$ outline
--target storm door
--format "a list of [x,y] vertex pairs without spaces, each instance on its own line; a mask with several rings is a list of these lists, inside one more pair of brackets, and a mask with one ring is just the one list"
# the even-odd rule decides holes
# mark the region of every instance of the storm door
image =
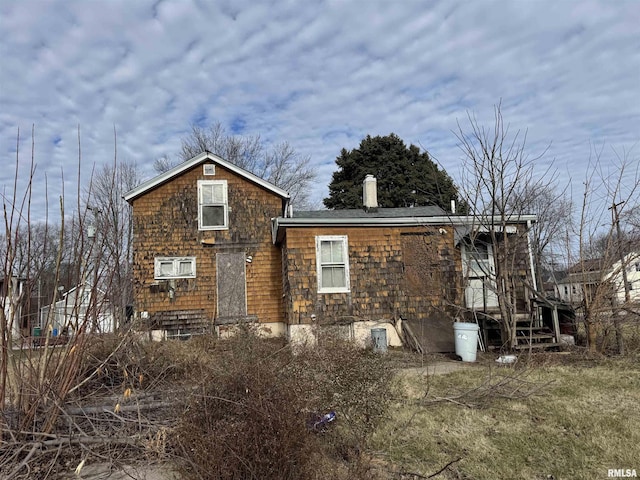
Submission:
[[246,261],[244,252],[239,253],[218,253],[216,256],[216,267],[217,273],[216,277],[217,289],[217,308],[218,312],[217,316],[219,320],[246,317],[247,312],[246,283],[245,265]]
[[495,270],[495,266],[492,246],[490,242],[479,239],[477,239],[472,243],[468,243],[464,245],[465,255],[464,273],[467,278],[467,285],[465,291],[466,308],[477,310],[483,310],[487,308],[494,308],[498,306],[498,300],[496,291]]

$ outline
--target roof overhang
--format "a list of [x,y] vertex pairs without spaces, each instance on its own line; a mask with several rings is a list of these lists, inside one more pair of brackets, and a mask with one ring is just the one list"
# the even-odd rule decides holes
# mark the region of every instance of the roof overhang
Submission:
[[138,186],[126,193],[123,197],[126,201],[130,203],[137,198],[151,190],[167,182],[186,171],[200,164],[210,161],[226,169],[231,171],[253,183],[258,185],[280,197],[284,200],[288,200],[290,197],[289,193],[252,173],[233,164],[210,152],[204,152],[184,162],[165,172],[142,183]]
[[497,233],[505,233],[508,235],[516,234],[518,230],[516,224],[510,223],[511,224],[499,225],[482,225],[484,224],[477,225],[469,224],[460,226],[456,226],[455,233],[455,244],[457,245],[467,237],[475,237],[482,234]]
[[[335,218],[279,217],[272,219],[272,239],[274,243],[281,241],[287,228],[337,227],[399,227],[440,225],[441,226],[464,227],[471,231],[484,228],[488,229],[486,218],[482,219],[474,216],[451,216],[406,217],[386,218],[373,217],[369,218]],[[510,217],[503,223],[507,224],[507,232],[517,224],[530,224],[536,221],[537,215],[520,215]],[[494,218],[497,229],[498,220]]]

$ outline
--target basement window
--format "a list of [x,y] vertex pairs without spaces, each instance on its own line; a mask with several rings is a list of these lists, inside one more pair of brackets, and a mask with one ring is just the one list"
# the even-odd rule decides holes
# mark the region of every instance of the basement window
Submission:
[[228,211],[227,184],[226,180],[200,180],[198,183],[198,221],[200,230],[222,230],[228,228]]
[[154,261],[154,279],[158,280],[163,279],[190,278],[196,278],[196,261],[195,257],[156,257]]
[[316,259],[318,286],[318,293],[338,293],[351,291],[350,290],[348,247],[347,236],[316,236]]

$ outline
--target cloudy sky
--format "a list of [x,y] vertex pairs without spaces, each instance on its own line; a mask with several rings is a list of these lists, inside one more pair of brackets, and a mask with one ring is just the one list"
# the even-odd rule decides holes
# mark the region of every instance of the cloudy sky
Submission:
[[300,154],[309,155],[319,174],[312,195],[318,205],[325,196],[340,148],[356,148],[363,136],[395,134],[430,151],[455,179],[460,174],[461,152],[453,132],[471,111],[482,124],[492,125],[493,106],[501,100],[504,118],[512,130],[528,130],[528,150],[534,157],[548,147],[542,163],[554,161],[562,180],[572,180],[579,189],[591,149],[601,149],[605,170],[618,151],[638,163],[640,148],[640,1],[537,0],[533,1],[275,1],[203,0],[115,1],[1,1],[0,6],[0,183],[6,196],[12,187],[18,127],[22,138],[20,160],[24,174],[30,157],[32,124],[35,128],[36,187],[34,209],[43,207],[45,173],[50,197],[58,195],[62,171],[66,181],[66,197],[73,195],[78,155],[78,125],[81,132],[83,176],[94,166],[113,161],[115,126],[119,159],[137,163],[146,178],[152,175],[152,161],[165,155],[174,158],[191,123],[203,126],[219,121],[235,134],[259,134],[267,143],[289,142]]

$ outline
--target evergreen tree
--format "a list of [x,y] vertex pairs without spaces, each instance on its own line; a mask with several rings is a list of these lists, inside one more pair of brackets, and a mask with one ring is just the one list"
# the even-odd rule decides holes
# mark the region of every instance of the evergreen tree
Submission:
[[427,152],[423,152],[415,145],[406,146],[402,139],[393,133],[387,136],[365,137],[358,148],[348,151],[344,148],[336,160],[339,169],[334,172],[329,188],[329,196],[324,199],[324,205],[330,209],[362,208],[362,183],[367,173],[376,176],[378,205],[382,207],[401,207],[437,205],[449,212],[451,199],[459,202],[457,189],[449,175],[432,161]]

